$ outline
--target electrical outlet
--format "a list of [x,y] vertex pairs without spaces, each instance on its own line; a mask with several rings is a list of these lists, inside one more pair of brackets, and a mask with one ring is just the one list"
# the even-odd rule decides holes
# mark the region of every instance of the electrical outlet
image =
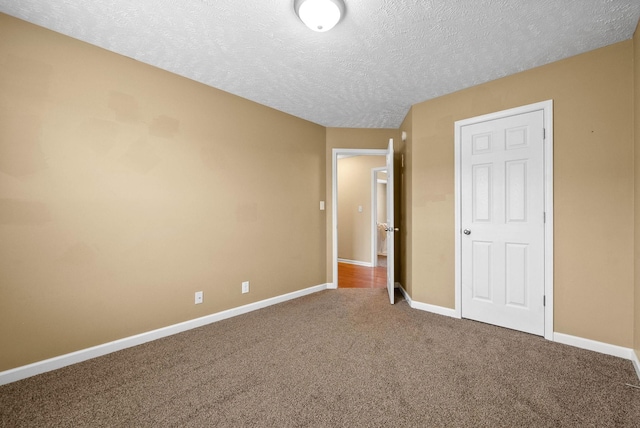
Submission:
[[248,293],[249,291],[249,281],[246,281],[242,282],[242,293]]
[[199,304],[203,303],[203,292],[201,291],[197,291],[199,292],[195,292],[195,304]]

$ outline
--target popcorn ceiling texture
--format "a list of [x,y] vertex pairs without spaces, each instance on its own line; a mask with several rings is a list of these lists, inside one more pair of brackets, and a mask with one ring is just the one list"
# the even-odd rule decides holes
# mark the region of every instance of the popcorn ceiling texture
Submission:
[[99,1],[73,0],[0,0],[0,11],[33,23],[319,124],[327,127],[394,128],[399,126],[411,105],[488,81],[631,38],[640,17],[640,0],[346,0],[346,17],[328,33],[316,33],[306,28],[293,12],[293,0],[121,0]]

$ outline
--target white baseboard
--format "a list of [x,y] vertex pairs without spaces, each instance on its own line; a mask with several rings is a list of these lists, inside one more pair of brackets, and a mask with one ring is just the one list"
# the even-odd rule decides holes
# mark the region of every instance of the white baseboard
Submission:
[[[294,292],[238,307],[170,326],[132,336],[31,364],[0,372],[0,385],[6,384],[104,355],[182,332],[277,304],[327,289],[337,288],[334,283],[327,283]],[[560,333],[553,333],[553,341],[572,346],[626,359],[631,360],[640,380],[640,361],[633,349],[618,346]],[[451,317],[458,318],[454,309],[413,301],[400,283],[396,283],[410,307],[416,309]]]
[[601,353],[630,360],[636,355],[632,349],[606,343],[560,333],[554,332],[552,341],[576,347]]
[[441,315],[456,318],[460,318],[456,314],[456,310],[440,306],[423,303],[414,301],[411,307],[417,309]]
[[605,343],[560,333],[554,332],[552,341],[580,348],[613,356],[629,360],[632,362],[638,379],[640,380],[640,361],[637,354],[633,349]]
[[640,381],[640,360],[637,353],[634,351],[632,351],[632,362],[634,366],[638,378]]
[[373,267],[373,264],[370,262],[366,262],[354,260],[338,258],[338,262],[343,263],[361,266],[368,267]]
[[412,307],[412,300],[402,285],[403,284],[397,283],[395,284],[399,286],[398,288],[403,295],[410,307]]
[[400,290],[411,308],[433,313],[440,315],[456,318],[459,318],[456,313],[454,309],[447,308],[435,305],[428,304],[412,300],[404,288],[400,285]]
[[396,283],[397,286],[398,284],[404,298],[412,309],[417,309],[423,311],[454,318],[459,318],[456,314],[455,309],[446,308],[442,306],[431,305],[427,303],[417,302],[414,300],[412,300],[408,293],[400,283]]
[[260,309],[317,292],[327,289],[330,284],[319,285],[245,305],[184,322],[110,342],[52,358],[12,369],[0,372],[0,385],[6,384],[94,358],[182,332]]

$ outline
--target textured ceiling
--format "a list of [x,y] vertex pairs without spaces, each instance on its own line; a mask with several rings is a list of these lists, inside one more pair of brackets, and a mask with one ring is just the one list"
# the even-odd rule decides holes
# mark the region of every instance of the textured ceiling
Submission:
[[640,17],[640,0],[345,0],[347,11],[345,18],[328,33],[316,33],[305,27],[294,13],[292,0],[0,0],[0,11],[50,29],[325,126],[371,128],[398,127],[412,104],[630,38]]

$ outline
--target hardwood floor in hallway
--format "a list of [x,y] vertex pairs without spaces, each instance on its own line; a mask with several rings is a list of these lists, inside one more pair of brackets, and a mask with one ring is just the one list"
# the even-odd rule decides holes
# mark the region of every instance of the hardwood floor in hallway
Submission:
[[385,288],[387,283],[386,256],[378,256],[378,267],[367,267],[346,263],[338,263],[338,288]]

